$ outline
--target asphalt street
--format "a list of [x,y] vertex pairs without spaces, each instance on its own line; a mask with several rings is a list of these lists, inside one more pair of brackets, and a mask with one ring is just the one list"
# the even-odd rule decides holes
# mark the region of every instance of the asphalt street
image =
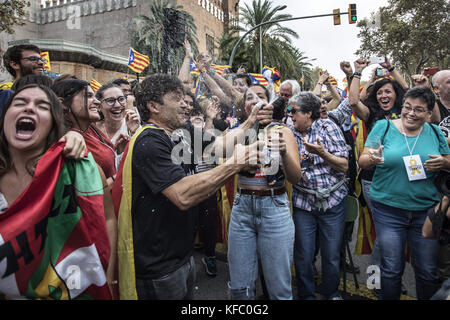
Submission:
[[[217,265],[218,267],[218,275],[214,277],[206,275],[204,266],[201,260],[203,254],[201,250],[196,250],[194,255],[196,263],[197,273],[197,283],[195,288],[194,297],[195,300],[229,300],[227,284],[229,280],[228,267],[226,260],[226,255],[218,253]],[[356,240],[355,236],[357,232],[357,223],[355,223],[355,229],[353,233],[353,239],[350,245],[354,262],[360,269],[360,273],[356,275],[357,281],[359,285],[359,289],[357,289],[353,280],[353,275],[347,271],[346,277],[347,279],[346,285],[347,293],[342,293],[343,300],[356,300],[377,299],[372,290],[367,289],[366,285],[368,277],[367,269],[370,265],[370,255],[357,255],[353,254]],[[403,300],[408,300],[416,298],[414,273],[411,265],[406,262],[406,265],[402,281],[407,293],[400,298]],[[262,291],[260,281],[257,281],[256,290],[256,297],[262,298]],[[320,262],[320,253],[315,264],[319,274],[321,269]],[[295,281],[293,281],[293,289],[294,299],[297,299],[296,292]],[[319,285],[317,295],[318,299],[321,299],[320,290]],[[341,281],[340,291],[343,291],[343,281]]]

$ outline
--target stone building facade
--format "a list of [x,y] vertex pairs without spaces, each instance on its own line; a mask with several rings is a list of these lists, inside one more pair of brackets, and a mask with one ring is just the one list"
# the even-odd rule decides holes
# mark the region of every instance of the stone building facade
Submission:
[[[93,78],[102,83],[107,82],[115,78],[122,77],[128,72],[128,55],[131,42],[131,36],[137,27],[132,17],[139,15],[150,15],[149,4],[152,0],[31,0],[31,5],[24,19],[25,25],[15,28],[16,32],[12,35],[0,33],[0,46],[4,51],[9,46],[21,43],[30,43],[38,45],[42,50],[50,52],[52,72],[57,73],[72,73],[79,77],[88,81]],[[172,5],[180,5],[193,16],[197,27],[198,46],[200,51],[208,50],[212,52],[214,43],[220,37],[227,26],[238,14],[238,8],[239,0],[168,0]],[[0,75],[0,83],[11,79],[5,70]]]

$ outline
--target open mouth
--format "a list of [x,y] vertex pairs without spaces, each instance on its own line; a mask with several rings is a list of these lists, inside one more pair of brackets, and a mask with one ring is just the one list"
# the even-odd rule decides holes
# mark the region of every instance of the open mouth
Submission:
[[381,107],[385,109],[385,108],[389,108],[390,106],[390,99],[381,99],[380,102]]
[[29,118],[20,118],[16,123],[16,133],[17,137],[24,139],[30,138],[33,134],[36,129],[36,124],[34,120]]

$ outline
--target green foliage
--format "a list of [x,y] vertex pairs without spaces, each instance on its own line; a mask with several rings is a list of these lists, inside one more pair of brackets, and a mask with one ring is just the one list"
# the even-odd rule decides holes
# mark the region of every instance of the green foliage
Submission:
[[[450,43],[448,39],[450,32],[450,3],[446,0],[389,0],[388,6],[380,8],[378,12],[373,14],[372,18],[360,21],[357,26],[361,29],[358,35],[362,43],[356,54],[365,57],[377,54],[387,54],[396,65],[409,76],[420,73],[424,67],[437,66],[443,69],[448,68],[449,60]],[[378,22],[374,25],[371,21]]]
[[143,71],[143,75],[153,73],[159,73],[163,71],[163,60],[166,55],[169,62],[169,69],[167,73],[177,75],[182,64],[185,54],[185,47],[175,48],[166,48],[164,42],[164,8],[172,8],[181,11],[186,15],[186,39],[191,45],[194,54],[198,53],[197,45],[198,41],[196,34],[196,26],[193,18],[188,12],[184,11],[182,6],[179,5],[175,6],[171,5],[168,0],[153,1],[150,5],[151,16],[149,17],[142,15],[137,16],[133,19],[136,21],[138,28],[132,37],[132,47],[141,53],[148,55],[150,59],[150,66]]
[[22,0],[9,0],[5,1],[0,1],[0,32],[4,31],[12,35],[14,32],[13,25],[25,25],[21,18],[25,15],[25,7],[30,7],[30,2]]

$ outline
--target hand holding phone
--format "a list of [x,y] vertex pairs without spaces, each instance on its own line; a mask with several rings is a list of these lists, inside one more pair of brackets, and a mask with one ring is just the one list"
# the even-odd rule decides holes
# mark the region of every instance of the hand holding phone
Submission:
[[386,60],[385,56],[377,56],[373,57],[370,57],[370,64],[378,64],[385,63],[386,61]]

